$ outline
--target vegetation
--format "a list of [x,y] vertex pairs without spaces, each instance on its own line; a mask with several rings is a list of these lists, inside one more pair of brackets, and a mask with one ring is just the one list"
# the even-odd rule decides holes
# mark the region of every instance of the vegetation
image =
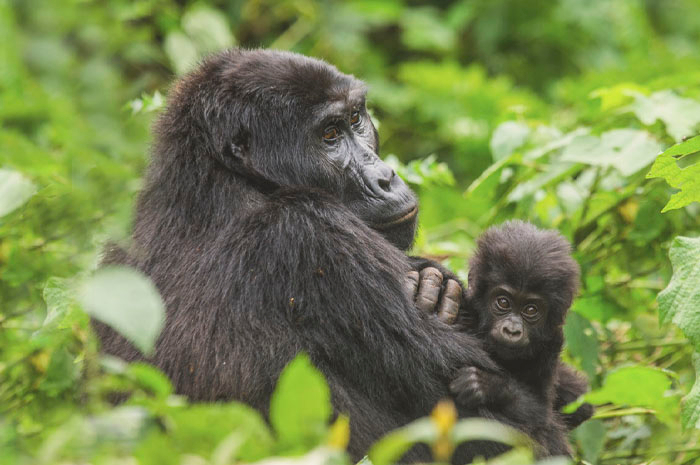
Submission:
[[[348,419],[341,416],[329,426],[328,386],[303,354],[288,367],[279,381],[268,426],[257,413],[240,404],[192,404],[173,394],[169,379],[152,367],[99,356],[86,311],[116,327],[148,353],[158,332],[162,303],[148,280],[123,268],[94,272],[105,240],[128,238],[132,206],[147,159],[150,123],[163,103],[169,83],[207,52],[230,46],[283,48],[322,58],[370,83],[370,106],[380,132],[383,154],[421,195],[421,230],[413,252],[437,257],[464,276],[475,237],[487,226],[516,217],[562,231],[572,242],[583,275],[582,290],[567,321],[565,359],[587,373],[594,389],[585,399],[598,405],[596,417],[572,433],[577,457],[592,463],[697,463],[700,459],[700,384],[693,384],[700,365],[700,155],[700,3],[696,0],[589,0],[442,0],[429,7],[405,0],[312,1],[0,0],[0,463],[221,464],[283,456],[273,463],[348,463],[342,452],[348,436]],[[371,450],[375,464],[391,463],[415,440],[431,444],[437,461],[445,461],[456,442],[473,438],[496,438],[514,445],[513,453],[492,463],[532,463],[528,441],[499,425],[472,420],[456,422],[450,404],[440,404],[432,415],[387,436]],[[134,327],[127,315],[134,310],[153,317],[151,323]],[[130,393],[129,401],[116,407],[108,401],[116,393]]]

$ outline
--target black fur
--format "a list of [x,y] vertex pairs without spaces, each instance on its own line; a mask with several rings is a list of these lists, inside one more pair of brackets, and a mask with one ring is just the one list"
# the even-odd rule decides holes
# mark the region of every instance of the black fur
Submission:
[[[457,396],[473,403],[475,397],[487,406],[509,408],[510,403],[527,398],[531,399],[527,414],[539,426],[533,435],[545,448],[544,454],[571,454],[566,438],[567,431],[589,418],[592,413],[592,406],[585,404],[572,414],[563,414],[558,411],[587,390],[586,382],[574,370],[560,362],[559,357],[563,344],[563,326],[566,314],[578,289],[579,269],[572,257],[569,243],[555,231],[544,231],[524,222],[512,221],[488,230],[479,238],[476,251],[470,263],[466,310],[460,313],[460,322],[466,330],[483,340],[487,351],[505,370],[510,380],[502,375],[485,373],[473,368],[464,370],[452,386]],[[521,311],[530,306],[538,310],[531,320]],[[508,343],[510,337],[515,337],[514,342]]]
[[[459,367],[472,364],[489,373],[498,370],[475,337],[420,314],[403,290],[403,279],[411,267],[401,249],[410,246],[415,228],[415,200],[409,189],[377,158],[378,139],[364,107],[364,87],[359,81],[320,61],[284,52],[231,50],[212,57],[175,85],[155,129],[156,141],[144,188],[138,200],[130,250],[109,250],[103,262],[132,265],[150,276],[166,301],[167,321],[150,360],[171,378],[177,391],[195,401],[240,400],[267,414],[271,394],[281,370],[299,351],[306,351],[328,380],[336,412],[349,413],[351,421],[350,453],[356,460],[366,453],[368,446],[386,432],[429,413],[438,400],[449,395],[448,385]],[[104,351],[132,361],[142,358],[132,345],[103,324],[94,323]],[[322,142],[325,124],[337,125],[345,134],[340,141]],[[499,449],[484,444],[466,448],[463,458],[492,454]],[[409,461],[429,460],[428,451],[415,449],[404,458]],[[351,124],[356,107],[362,113],[361,125]],[[322,118],[333,109],[341,112],[328,122]],[[478,413],[467,405],[461,408],[463,416]]]

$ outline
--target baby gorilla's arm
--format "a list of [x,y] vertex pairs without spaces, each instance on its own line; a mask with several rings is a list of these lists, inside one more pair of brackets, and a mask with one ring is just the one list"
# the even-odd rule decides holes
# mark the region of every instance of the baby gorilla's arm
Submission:
[[[588,390],[588,384],[583,375],[564,363],[560,362],[557,367],[555,390],[555,396],[554,407],[555,411],[560,411],[566,405],[574,401]],[[588,403],[583,403],[573,413],[560,413],[562,420],[569,430],[572,430],[588,419],[590,419],[594,412],[593,406]]]

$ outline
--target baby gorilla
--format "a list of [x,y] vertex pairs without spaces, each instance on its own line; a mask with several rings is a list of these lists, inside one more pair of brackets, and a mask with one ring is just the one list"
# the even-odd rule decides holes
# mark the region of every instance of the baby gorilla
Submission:
[[540,230],[530,224],[519,221],[511,221],[486,231],[478,240],[476,252],[471,261],[465,307],[458,315],[457,322],[465,331],[475,334],[483,341],[485,349],[503,369],[503,374],[487,373],[473,367],[464,367],[450,387],[459,402],[506,408],[524,396],[533,398],[531,415],[543,422],[543,427],[533,435],[552,455],[570,453],[565,433],[589,418],[593,412],[592,405],[584,404],[573,413],[563,414],[558,411],[587,390],[587,382],[572,369],[561,362],[559,356],[563,346],[563,326],[566,314],[577,291],[579,278],[579,267],[572,257],[569,243],[557,232]]

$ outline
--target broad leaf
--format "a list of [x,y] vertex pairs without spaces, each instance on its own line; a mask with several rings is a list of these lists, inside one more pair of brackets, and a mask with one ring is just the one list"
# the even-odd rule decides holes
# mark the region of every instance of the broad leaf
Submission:
[[22,205],[37,191],[34,184],[18,172],[5,169],[0,169],[0,217],[6,215]]
[[[697,353],[700,349],[700,238],[676,237],[670,251],[670,257],[673,267],[673,276],[668,286],[658,295],[659,313],[663,323],[672,322],[682,330],[685,336],[689,339],[696,351],[695,358],[696,373],[699,373],[700,357]],[[691,391],[684,400],[682,414],[683,425],[688,428],[700,427],[700,383],[697,379]]]
[[325,438],[328,424],[332,411],[329,388],[322,374],[314,367],[307,354],[300,354],[285,367],[281,374],[271,401],[270,412],[270,420],[283,446],[305,448],[299,452],[307,450],[319,444],[321,440]]
[[659,177],[665,179],[667,183],[673,187],[680,189],[680,191],[672,195],[669,201],[662,210],[662,212],[683,207],[695,201],[700,201],[700,163],[697,162],[681,169],[677,162],[690,154],[700,152],[700,135],[673,146],[665,151],[657,157],[646,178],[655,178]]
[[606,378],[601,388],[588,393],[584,397],[585,401],[595,404],[611,403],[618,405],[644,407],[654,410],[658,418],[667,423],[672,422],[678,402],[676,397],[665,395],[672,385],[668,374],[659,369],[641,366],[628,366],[610,372]]
[[680,97],[670,90],[661,90],[648,97],[641,94],[635,94],[635,101],[629,108],[637,117],[640,121],[647,125],[651,125],[660,120],[665,124],[667,133],[677,141],[681,141],[685,137],[696,134],[700,119],[700,102]]
[[78,299],[86,312],[96,319],[110,326],[130,341],[140,350],[147,355],[151,353],[164,322],[164,305],[156,288],[148,278],[136,270],[124,267],[111,267],[99,270],[82,284],[78,293]]
[[507,157],[515,150],[520,147],[526,142],[531,130],[526,124],[513,121],[508,121],[501,124],[495,129],[490,141],[490,146],[494,162]]
[[604,167],[611,166],[615,168],[622,174],[626,176],[632,175],[652,162],[661,150],[661,145],[646,131],[631,129],[615,129],[604,133],[599,137],[591,135],[585,135],[574,138],[571,143],[564,150],[560,160],[566,161],[584,163],[591,165]]

